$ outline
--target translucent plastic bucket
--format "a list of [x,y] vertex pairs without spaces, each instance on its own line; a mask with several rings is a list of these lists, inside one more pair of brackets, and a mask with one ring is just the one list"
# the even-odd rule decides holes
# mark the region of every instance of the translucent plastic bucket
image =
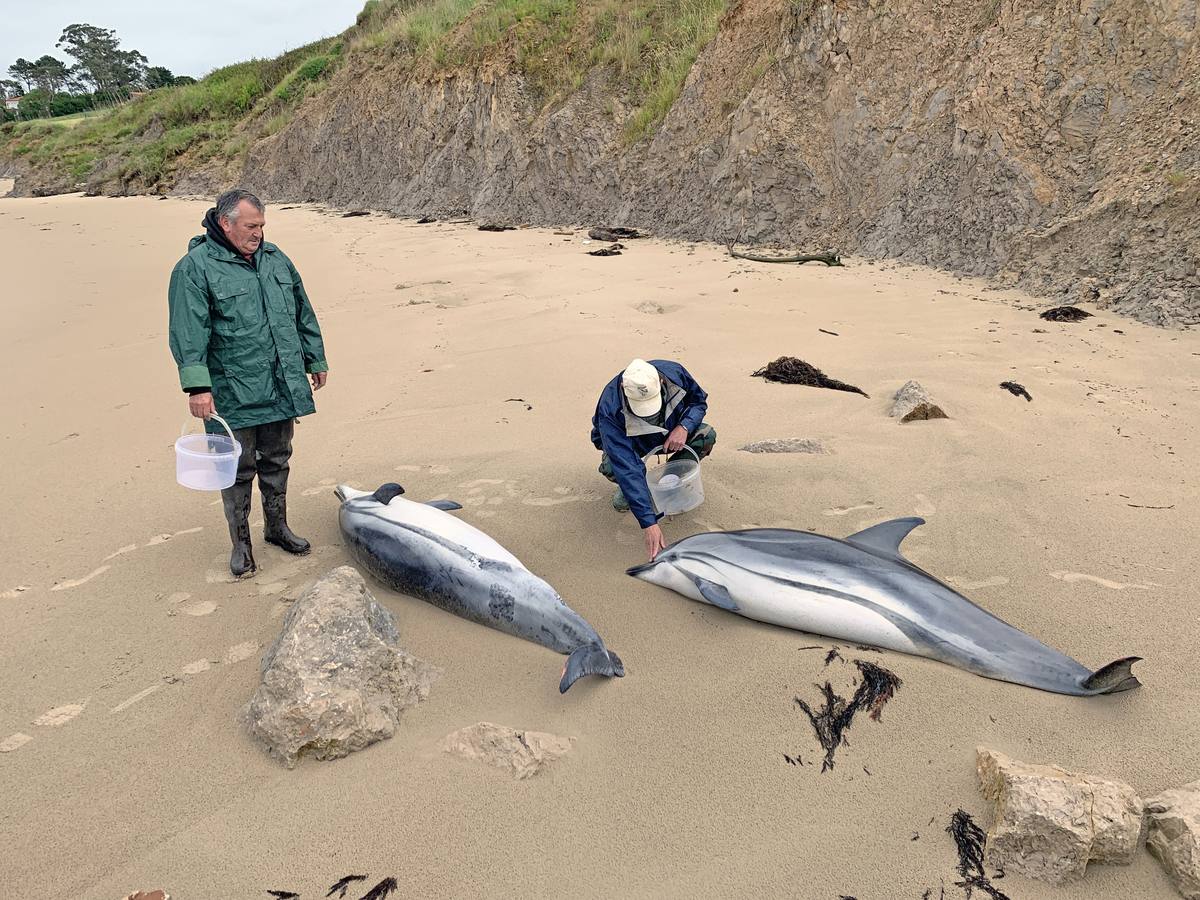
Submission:
[[180,485],[194,490],[215,491],[231,487],[234,483],[242,448],[233,436],[228,424],[220,417],[214,414],[210,417],[224,427],[228,435],[201,433],[187,433],[188,424],[183,427],[180,438],[175,443],[177,480]]
[[[687,512],[702,504],[704,497],[700,474],[699,455],[686,444],[683,449],[691,453],[694,459],[681,459],[671,460],[653,469],[647,468],[647,483],[656,511],[665,515],[673,515]],[[646,455],[645,459],[665,449],[661,446]]]

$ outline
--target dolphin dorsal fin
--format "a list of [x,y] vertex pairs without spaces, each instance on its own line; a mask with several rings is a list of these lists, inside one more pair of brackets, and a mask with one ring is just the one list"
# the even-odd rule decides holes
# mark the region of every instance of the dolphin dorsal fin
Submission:
[[847,537],[845,541],[861,548],[899,558],[903,558],[900,549],[900,545],[907,535],[917,527],[925,523],[925,519],[918,517],[907,517],[890,520],[870,527]]

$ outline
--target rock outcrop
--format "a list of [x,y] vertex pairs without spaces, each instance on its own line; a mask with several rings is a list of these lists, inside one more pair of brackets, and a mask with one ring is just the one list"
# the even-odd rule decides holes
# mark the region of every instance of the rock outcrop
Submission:
[[1146,801],[1146,812],[1149,828],[1147,845],[1151,853],[1160,860],[1182,897],[1188,900],[1200,900],[1200,780],[1176,789],[1168,790]]
[[[1063,303],[1085,301],[1157,324],[1200,324],[1200,64],[1197,0],[1031,0],[1021,3],[948,4],[922,0],[743,0],[729,4],[714,37],[701,49],[666,117],[635,141],[629,129],[646,97],[612,66],[586,68],[550,97],[523,68],[522,21],[472,64],[439,66],[408,52],[399,40],[350,51],[326,90],[304,102],[278,131],[253,114],[230,140],[251,145],[242,156],[196,163],[172,185],[130,183],[130,167],[98,161],[84,189],[117,193],[173,187],[177,193],[214,192],[235,182],[277,201],[318,200],[353,209],[372,207],[401,215],[552,224],[613,221],[646,227],[665,237],[776,245],[898,259],[996,279]],[[78,189],[67,173],[38,173],[27,149],[0,162],[24,194]],[[578,3],[577,32],[563,31],[562,41],[594,40]],[[651,16],[679,14],[671,4],[650,4]],[[134,150],[156,135],[132,136]]]
[[1057,766],[1026,764],[983,747],[977,748],[977,770],[983,795],[996,803],[993,826],[988,832],[986,854],[989,865],[1055,884],[1062,884],[1082,878],[1089,861],[1122,864],[1131,863],[1145,838],[1142,800],[1128,784],[1068,771]]

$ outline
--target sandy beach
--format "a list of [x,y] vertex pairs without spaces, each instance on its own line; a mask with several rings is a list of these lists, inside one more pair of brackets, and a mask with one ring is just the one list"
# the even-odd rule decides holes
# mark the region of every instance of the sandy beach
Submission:
[[[924,269],[848,258],[844,269],[733,261],[722,247],[639,240],[615,258],[587,257],[584,230],[480,232],[471,224],[433,224],[299,207],[269,207],[266,233],[299,267],[324,331],[331,379],[296,431],[289,518],[315,551],[299,559],[262,544],[255,510],[257,577],[233,583],[219,498],[176,485],[172,444],[189,417],[166,342],[166,280],[209,204],[201,201],[70,197],[0,200],[4,492],[0,592],[0,821],[6,889],[22,896],[114,900],[137,888],[166,887],[176,900],[265,897],[269,888],[317,897],[350,872],[397,877],[403,896],[922,898],[963,896],[946,822],[959,807],[989,824],[974,772],[975,745],[1129,782],[1146,796],[1200,777],[1195,549],[1200,520],[1200,333],[1157,329],[1106,313],[1073,325],[1040,321],[1046,301]],[[927,659],[841,647],[842,662],[824,663],[830,640],[752,622],[625,576],[644,556],[637,523],[613,510],[587,432],[599,389],[634,356],[683,360],[707,391],[719,445],[703,469],[706,504],[663,525],[669,541],[700,531],[774,525],[844,536],[884,519],[917,514],[928,520],[904,545],[910,558],[997,615],[1093,667],[1134,654],[1143,689],[1101,698],[1070,698],[987,680]],[[395,479],[413,499],[446,497],[559,591],[624,659],[628,677],[557,690],[562,657],[370,583],[397,618],[405,650],[444,669],[428,701],[406,712],[396,736],[342,760],[281,767],[236,722],[290,601],[318,576],[348,560],[338,536],[335,483],[369,489]],[[854,658],[883,663],[904,681],[878,721],[856,719],[832,771],[821,773],[819,743],[793,698],[817,699],[819,683],[850,691]],[[444,735],[480,720],[575,737],[575,749],[547,772],[525,782],[439,752]],[[1172,897],[1160,865],[1144,851],[1130,868],[1091,866],[1084,881],[1058,889],[1011,875],[998,884],[1013,898]],[[749,373],[780,355],[798,356],[871,396],[762,382]],[[951,418],[900,425],[886,414],[893,392],[917,378]],[[822,441],[829,453],[754,455],[736,449],[752,441],[793,437]],[[1007,379],[1027,386],[1030,403],[997,387]]]

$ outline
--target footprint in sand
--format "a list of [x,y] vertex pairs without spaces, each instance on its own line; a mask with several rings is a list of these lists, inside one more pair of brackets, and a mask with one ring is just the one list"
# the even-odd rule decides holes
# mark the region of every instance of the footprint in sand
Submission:
[[223,657],[223,661],[228,664],[233,664],[250,658],[257,654],[262,645],[255,641],[248,641],[233,646],[228,649]]
[[443,465],[399,465],[395,467],[395,471],[410,472],[417,472],[432,475],[445,475],[450,473],[450,468]]
[[212,601],[195,601],[197,602],[187,604],[180,607],[180,612],[190,616],[197,617],[205,616],[209,615],[217,609],[218,605]]
[[246,580],[252,580],[252,576],[244,578],[238,578],[232,575],[229,568],[229,553],[225,552],[215,558],[206,571],[205,576],[206,583],[213,584],[234,584]]
[[176,592],[171,594],[166,598],[169,603],[176,605],[184,602],[192,597],[190,593],[180,591],[182,592]]
[[110,714],[114,714],[122,712],[126,709],[139,702],[158,690],[162,684],[154,684],[127,699],[110,710]]
[[8,753],[16,750],[33,740],[32,736],[17,732],[0,741],[0,753]]
[[600,495],[592,490],[586,490],[578,494],[574,493],[572,488],[559,486],[553,489],[556,496],[544,497],[524,497],[521,502],[525,505],[545,507],[577,502],[595,502],[601,499]]
[[914,495],[917,503],[914,507],[915,514],[922,517],[933,515],[936,511],[936,506],[925,494],[918,493]]
[[1068,583],[1073,583],[1081,581],[1087,581],[1112,590],[1122,590],[1129,588],[1140,590],[1149,590],[1159,585],[1151,583],[1142,584],[1138,583],[1128,583],[1118,582],[1083,573],[1062,571],[1047,573],[1052,577]]
[[105,565],[78,579],[70,580],[57,583],[51,587],[51,591],[59,591],[71,589],[82,585],[88,582],[109,570],[111,566]]
[[197,675],[210,670],[212,666],[211,662],[207,659],[199,659],[182,667],[181,672],[186,675]]
[[194,527],[173,533],[164,533],[154,536],[147,542],[146,547],[155,546],[164,543],[180,536],[198,533],[204,530],[203,526]]
[[1009,579],[1002,576],[994,576],[981,580],[971,580],[960,577],[949,577],[945,580],[955,587],[967,590],[973,590],[1006,585],[1009,583]]
[[615,533],[615,540],[618,545],[624,546],[643,545],[643,539],[640,534],[636,534],[626,529],[618,529]]
[[322,479],[317,485],[301,491],[303,496],[313,496],[333,491],[337,483],[335,479]]
[[83,712],[89,700],[85,700],[79,703],[68,704],[50,709],[35,720],[33,725],[52,727],[59,727],[73,720]]
[[264,596],[284,592],[288,587],[287,581],[277,581],[259,586],[258,590],[259,596]]
[[505,484],[505,479],[493,479],[483,478],[459,483],[457,487],[468,489],[480,489],[484,486]]
[[859,505],[848,507],[833,507],[822,511],[824,516],[844,516],[852,512],[870,509],[875,509],[873,501],[868,501]]
[[302,573],[317,563],[322,552],[330,548],[326,546],[313,546],[312,552],[304,557],[297,557],[286,555],[281,551],[274,555],[275,559],[267,558],[267,569],[260,564],[260,571],[269,573],[274,580],[267,583],[268,587],[277,584]]

